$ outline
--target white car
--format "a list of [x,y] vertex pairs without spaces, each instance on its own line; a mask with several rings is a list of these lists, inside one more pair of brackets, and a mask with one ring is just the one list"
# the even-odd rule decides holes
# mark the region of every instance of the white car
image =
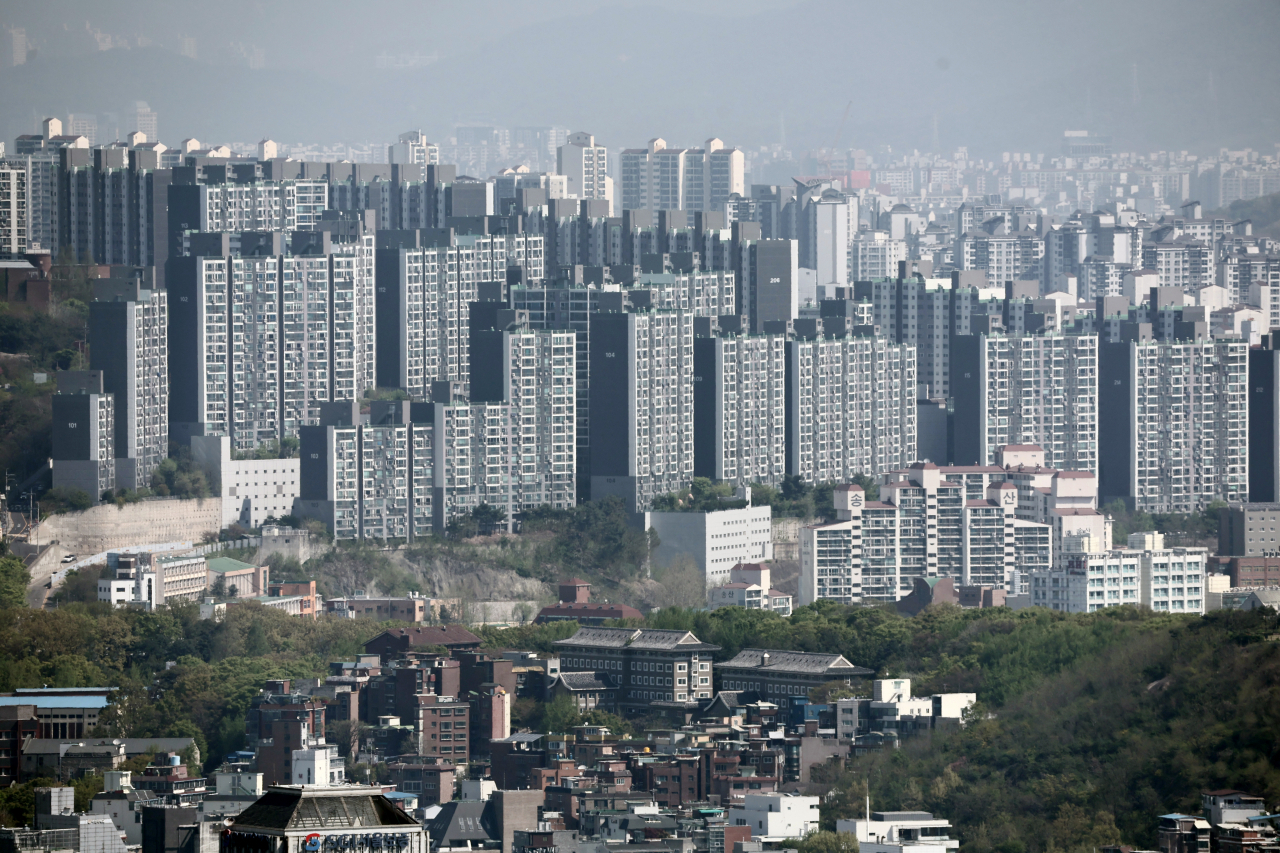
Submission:
[[75,554],[67,554],[62,558],[61,563],[66,564],[75,562],[76,558]]

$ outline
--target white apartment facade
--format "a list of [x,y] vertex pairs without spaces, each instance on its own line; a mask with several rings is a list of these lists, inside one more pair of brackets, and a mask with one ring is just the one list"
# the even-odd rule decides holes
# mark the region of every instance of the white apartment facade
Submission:
[[999,448],[1009,445],[1036,445],[1044,450],[1044,465],[1061,470],[1097,471],[1099,434],[1098,339],[1095,335],[1040,334],[1036,335],[967,335],[954,341],[952,356],[952,392],[956,401],[956,460],[968,464],[993,465]]
[[601,313],[593,316],[590,346],[590,470],[592,499],[617,494],[633,512],[647,512],[654,497],[687,487],[692,480],[694,467],[694,398],[693,315],[687,311],[649,311],[629,313]]
[[469,345],[470,304],[478,299],[481,283],[506,282],[509,268],[519,268],[525,280],[540,280],[544,274],[543,237],[522,235],[457,235],[448,246],[387,248],[378,251],[378,313],[394,320],[390,331],[379,339],[378,385],[401,388],[415,399],[428,399],[433,381],[468,381],[470,373]]
[[192,230],[211,232],[256,232],[313,230],[328,206],[328,182],[320,180],[308,181],[262,181],[247,183],[203,184],[199,186],[198,221],[187,226]]
[[648,290],[652,308],[691,311],[696,317],[717,317],[736,313],[737,290],[734,272],[727,270],[695,270],[683,272],[657,273],[645,273],[638,277],[633,285],[628,286],[629,291]]
[[440,155],[439,146],[427,140],[424,134],[419,129],[399,134],[398,142],[388,147],[388,162],[394,164],[407,164],[438,165]]
[[709,138],[702,149],[670,149],[662,138],[653,138],[644,149],[624,149],[620,155],[621,191],[621,209],[681,210],[721,210],[732,194],[745,195],[745,159],[742,151],[724,147],[722,140]]
[[908,247],[906,239],[891,239],[887,231],[875,230],[857,232],[849,247],[849,281],[868,281],[891,278],[897,275],[899,263],[908,259]]
[[29,162],[17,162],[0,160],[0,257],[19,257],[27,251],[30,237],[30,210],[29,206],[31,187]]
[[757,483],[779,486],[786,475],[786,338],[782,335],[739,335],[695,339],[694,346],[695,370],[695,474],[742,487]]
[[330,253],[313,255],[209,256],[195,257],[193,280],[170,281],[170,291],[180,287],[180,298],[196,307],[176,313],[174,319],[194,350],[177,381],[193,385],[193,399],[175,419],[193,418],[205,434],[226,434],[232,439],[232,450],[249,451],[266,442],[297,436],[300,427],[316,422],[319,403],[357,399],[375,383],[375,327],[372,233],[352,243],[334,244]]
[[879,337],[853,337],[838,339],[792,340],[786,342],[786,474],[801,476],[806,482],[848,482],[858,474],[876,475],[909,465],[916,457],[916,367],[914,347],[890,343]]
[[1207,548],[1165,548],[1161,533],[1132,534],[1129,548],[1110,548],[1103,542],[1087,537],[1068,537],[1058,566],[1048,572],[1035,572],[1031,578],[1032,604],[1055,610],[1078,613],[1091,612],[1108,607],[1128,605],[1144,606],[1156,611],[1183,614],[1204,614],[1206,596]]
[[1100,493],[1104,502],[1119,497],[1147,512],[1195,512],[1214,500],[1246,503],[1248,495],[1248,342],[1231,339],[1216,340],[1121,342],[1102,346],[1099,403],[1105,419],[1099,434],[1102,445]]
[[879,501],[867,501],[860,485],[843,485],[835,490],[837,521],[800,529],[800,573],[798,602],[801,606],[823,599],[849,604],[871,601],[894,602],[911,593],[916,578],[949,577],[961,585],[984,585],[1019,592],[1024,566],[1052,566],[1052,526],[1017,518],[1018,486],[1005,481],[986,485],[982,499],[969,498],[965,484],[944,479],[944,471],[931,463],[917,463],[905,470],[885,474]]
[[558,173],[567,179],[565,190],[567,196],[582,199],[601,199],[609,201],[610,215],[614,214],[613,207],[614,188],[612,179],[608,174],[608,156],[606,146],[596,144],[593,134],[576,131],[567,137],[565,144],[556,149]]

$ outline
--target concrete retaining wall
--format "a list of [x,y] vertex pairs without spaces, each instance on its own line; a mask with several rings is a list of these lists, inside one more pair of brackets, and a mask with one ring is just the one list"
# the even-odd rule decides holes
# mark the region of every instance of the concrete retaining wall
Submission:
[[143,501],[118,507],[112,504],[97,506],[81,512],[51,516],[40,524],[38,535],[40,542],[56,542],[61,553],[90,554],[143,543],[186,541],[199,542],[206,533],[218,534],[221,524],[221,500],[217,498],[196,500],[159,499]]

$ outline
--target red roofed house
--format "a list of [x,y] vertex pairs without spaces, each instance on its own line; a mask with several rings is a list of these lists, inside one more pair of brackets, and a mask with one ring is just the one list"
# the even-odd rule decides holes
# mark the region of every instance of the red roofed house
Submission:
[[629,619],[643,619],[643,614],[635,608],[622,604],[600,603],[594,604],[589,602],[590,592],[590,583],[584,580],[574,578],[559,584],[560,603],[542,608],[534,620],[537,625],[557,621],[576,621],[585,626],[599,626],[608,620]]
[[481,644],[481,639],[461,626],[462,625],[424,626],[388,629],[365,643],[364,648],[366,654],[378,654],[384,664],[403,654],[435,646],[441,646],[451,651],[477,649]]

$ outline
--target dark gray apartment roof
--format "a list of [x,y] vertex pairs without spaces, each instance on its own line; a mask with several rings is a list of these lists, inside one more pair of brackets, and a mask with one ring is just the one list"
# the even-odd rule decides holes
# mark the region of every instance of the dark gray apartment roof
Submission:
[[[814,653],[781,650],[743,649],[732,660],[714,664],[717,669],[753,670],[774,673],[826,674],[835,677],[866,676],[875,674],[873,670],[853,665],[840,654]],[[767,665],[763,657],[769,655]]]
[[458,841],[481,842],[491,841],[502,836],[492,825],[492,809],[486,814],[487,801],[451,801],[442,805],[441,810],[426,826],[429,837],[436,846],[451,846]]

